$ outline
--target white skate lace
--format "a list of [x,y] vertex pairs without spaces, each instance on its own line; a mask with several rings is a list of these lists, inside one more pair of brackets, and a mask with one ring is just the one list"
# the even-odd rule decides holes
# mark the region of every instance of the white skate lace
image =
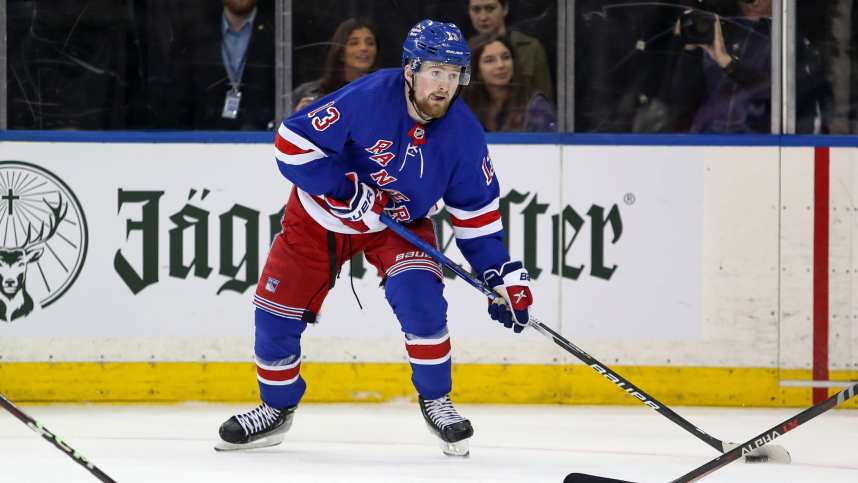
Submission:
[[432,400],[423,400],[428,416],[437,427],[442,429],[448,426],[466,420],[462,416],[458,414],[448,396]]
[[280,414],[280,410],[271,407],[264,403],[258,407],[247,413],[236,415],[237,420],[248,435],[254,434],[265,429],[278,419]]

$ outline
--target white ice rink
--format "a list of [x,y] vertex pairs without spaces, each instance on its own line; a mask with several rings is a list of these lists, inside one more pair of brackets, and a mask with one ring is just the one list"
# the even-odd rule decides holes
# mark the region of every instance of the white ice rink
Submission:
[[[217,453],[212,449],[220,422],[236,411],[250,409],[249,405],[191,404],[151,406],[123,405],[24,405],[20,406],[119,482],[202,482],[206,483],[321,482],[562,482],[566,474],[575,471],[647,482],[666,482],[685,473],[716,456],[716,452],[660,415],[645,407],[617,407],[457,405],[476,427],[469,459],[455,459],[443,456],[430,436],[415,403],[398,402],[385,404],[341,405],[306,404],[300,407],[286,441],[281,446],[244,452]],[[858,482],[858,411],[834,410],[822,415],[777,440],[793,454],[791,465],[733,463],[702,480],[714,482]],[[0,482],[96,482],[96,478],[8,413],[0,409]],[[743,441],[794,414],[800,410],[680,408],[676,411],[713,435],[726,440]]]

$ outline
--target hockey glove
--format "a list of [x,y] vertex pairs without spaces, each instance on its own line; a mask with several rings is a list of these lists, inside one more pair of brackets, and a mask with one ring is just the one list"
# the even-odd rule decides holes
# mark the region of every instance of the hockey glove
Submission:
[[351,222],[349,225],[359,231],[364,232],[381,228],[386,226],[380,220],[380,215],[389,202],[389,195],[382,190],[370,186],[365,183],[359,182],[356,173],[350,172],[345,175],[354,185],[354,194],[350,199],[343,201],[334,199],[328,196],[323,197],[333,215]]
[[529,285],[529,274],[523,267],[522,263],[518,261],[504,263],[500,268],[486,270],[483,275],[484,282],[500,295],[494,302],[490,301],[488,311],[492,319],[499,321],[507,328],[513,328],[515,333],[519,333],[527,326],[529,319],[528,309],[533,301]]

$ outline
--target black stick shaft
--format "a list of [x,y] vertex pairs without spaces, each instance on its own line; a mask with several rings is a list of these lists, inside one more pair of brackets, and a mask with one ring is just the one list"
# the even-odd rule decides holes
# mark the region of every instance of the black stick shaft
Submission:
[[607,366],[599,361],[552,329],[534,318],[530,318],[530,325],[544,335],[552,339],[555,343],[580,360],[624,391],[695,436],[722,454],[725,450],[723,441],[710,435],[687,420],[671,409]]
[[[723,441],[712,436],[697,427],[605,365],[601,363],[563,337],[558,333],[535,318],[531,317],[528,324],[542,334],[551,339],[558,345],[585,363],[626,392],[661,414],[721,453],[726,451]],[[394,232],[425,252],[436,261],[446,266],[462,279],[486,295],[492,300],[498,296],[494,291],[478,280],[473,277],[447,257],[440,251],[385,214],[381,214],[381,221]]]
[[813,406],[761,433],[753,438],[684,475],[676,479],[671,483],[690,483],[698,480],[726,465],[738,459],[757,448],[769,443],[775,439],[852,398],[858,393],[858,382],[822,402]]
[[4,396],[0,393],[0,405],[18,419],[75,461],[86,469],[97,478],[104,483],[116,483],[114,480],[93,464],[89,462],[86,458],[34,419],[22,411]]

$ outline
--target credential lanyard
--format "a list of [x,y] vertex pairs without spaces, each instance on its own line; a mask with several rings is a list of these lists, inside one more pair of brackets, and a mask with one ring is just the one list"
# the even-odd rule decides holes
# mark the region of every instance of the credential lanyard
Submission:
[[222,57],[233,91],[238,91],[246,64],[248,51],[250,46],[249,42],[242,56],[237,72],[233,72],[232,67],[233,64],[230,52],[225,45],[222,48]]
[[233,72],[231,55],[228,48],[226,48],[225,39],[221,49],[222,59],[232,88],[226,93],[222,113],[222,117],[226,119],[237,119],[242,95],[239,89],[246,63],[248,51],[250,46],[249,41],[243,53],[237,72]]

